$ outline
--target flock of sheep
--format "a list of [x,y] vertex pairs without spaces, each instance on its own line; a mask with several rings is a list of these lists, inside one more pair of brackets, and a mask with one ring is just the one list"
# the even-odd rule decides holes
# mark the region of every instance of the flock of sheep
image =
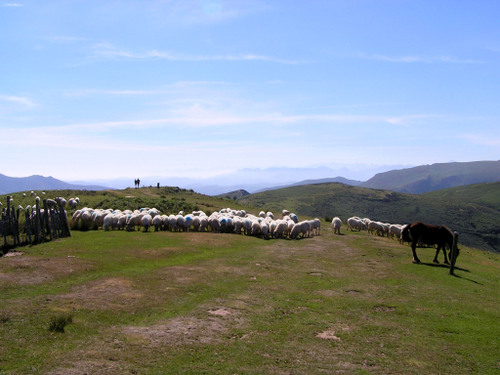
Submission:
[[[101,228],[107,231],[114,229],[132,231],[137,229],[147,231],[152,227],[156,231],[184,231],[233,233],[257,236],[267,239],[272,238],[287,238],[294,239],[313,236],[320,234],[320,222],[319,218],[299,221],[297,215],[286,210],[282,210],[281,217],[276,219],[274,213],[261,211],[258,216],[239,210],[224,208],[208,215],[202,211],[197,211],[187,214],[181,211],[176,215],[172,214],[168,215],[162,214],[155,208],[143,208],[135,211],[130,210],[96,209],[86,207],[76,210],[72,216],[71,224],[72,228]],[[366,230],[373,234],[395,238],[402,242],[401,236],[404,226],[400,224],[392,224],[354,216],[349,218],[346,224],[348,230]],[[79,197],[66,199],[59,197],[52,202],[60,204],[64,209],[66,205],[75,210],[79,203]],[[343,223],[339,216],[332,219],[331,224],[335,234],[339,234]],[[49,203],[53,201],[48,199]]]
[[[351,231],[355,230],[359,231],[366,230],[371,233],[381,236],[386,236],[390,238],[396,238],[401,244],[403,241],[401,235],[405,225],[399,224],[395,224],[385,223],[378,221],[374,221],[368,218],[351,217],[347,221],[347,228],[351,230]],[[340,229],[342,225],[342,221],[337,217],[332,219],[332,226],[334,230],[334,233],[340,234]]]
[[223,233],[232,233],[256,236],[267,239],[272,238],[285,238],[296,239],[306,237],[311,237],[320,233],[320,219],[298,221],[298,216],[286,210],[282,211],[281,218],[275,219],[273,213],[261,211],[258,216],[248,213],[243,210],[236,210],[229,208],[225,208],[208,215],[202,211],[197,211],[187,214],[181,211],[176,215],[172,214],[168,215],[162,214],[155,208],[144,208],[133,211],[129,210],[95,209],[86,207],[75,211],[72,217],[72,226],[103,228],[106,232],[113,229],[132,231],[137,229],[147,231],[152,227],[156,231],[162,230],[171,231],[192,231],[203,232],[207,231]]

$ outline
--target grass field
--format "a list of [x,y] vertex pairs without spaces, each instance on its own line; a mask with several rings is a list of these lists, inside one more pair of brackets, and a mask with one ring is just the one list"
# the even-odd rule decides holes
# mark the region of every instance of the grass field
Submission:
[[499,312],[500,300],[500,255],[463,247],[457,262],[456,277],[448,275],[448,269],[431,263],[435,250],[418,249],[421,265],[412,264],[410,248],[389,239],[356,232],[334,235],[326,222],[321,235],[300,240],[265,240],[240,235],[203,233],[72,231],[73,237],[25,248],[0,259],[0,374],[372,374],[500,374]]

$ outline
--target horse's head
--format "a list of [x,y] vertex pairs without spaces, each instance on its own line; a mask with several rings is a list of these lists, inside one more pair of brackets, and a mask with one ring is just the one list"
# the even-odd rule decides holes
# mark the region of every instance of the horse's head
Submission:
[[411,234],[409,229],[410,227],[410,225],[408,224],[403,227],[401,234],[401,238],[403,242],[411,242],[412,240]]

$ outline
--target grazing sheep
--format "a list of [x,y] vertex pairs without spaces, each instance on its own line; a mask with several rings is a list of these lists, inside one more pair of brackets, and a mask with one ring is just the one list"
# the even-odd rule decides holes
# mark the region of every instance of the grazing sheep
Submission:
[[266,240],[269,239],[269,227],[267,222],[266,221],[262,221],[260,224],[260,232],[261,234]]
[[176,222],[177,230],[180,231],[186,231],[186,220],[184,216],[180,214],[179,213],[176,217]]
[[170,231],[176,231],[177,229],[177,216],[172,214],[168,216],[168,223],[169,221],[168,227]]
[[332,226],[334,230],[334,234],[338,234],[339,235],[341,234],[340,231],[342,224],[342,222],[340,218],[336,217],[335,216],[332,220]]
[[362,230],[366,230],[367,226],[364,221],[363,222],[360,218],[354,217],[352,217],[347,220],[348,225],[348,229],[352,230],[355,229],[359,231]]
[[389,231],[388,233],[389,237],[393,239],[394,238],[398,239],[399,242],[400,240],[403,226],[399,224],[391,224],[389,227]]
[[200,232],[204,232],[208,230],[208,217],[205,215],[200,217],[200,223],[199,230]]
[[117,222],[117,229],[122,230],[126,228],[126,226],[128,215],[127,215],[123,213],[119,215]]
[[256,236],[258,236],[259,235],[261,231],[261,227],[259,222],[257,221],[252,221],[251,230],[251,235]]
[[139,225],[141,220],[141,216],[137,213],[133,213],[127,217],[126,226],[126,230],[129,231],[134,231],[135,229],[135,227]]
[[68,206],[73,209],[77,207],[78,203],[75,198],[70,198],[68,201]]
[[145,214],[147,215],[142,216],[141,220],[141,224],[144,228],[144,232],[148,232],[148,230],[152,223],[153,218],[152,217],[150,214]]
[[159,231],[161,228],[163,224],[163,219],[161,215],[155,215],[152,219],[152,223],[155,229],[155,232]]
[[283,220],[279,220],[276,222],[276,226],[274,230],[273,235],[276,238],[282,238],[286,236],[287,228],[288,228],[287,223],[287,222]]
[[316,235],[318,235],[320,234],[321,222],[319,218],[315,218],[314,220],[310,221],[312,233]]
[[302,221],[294,224],[292,229],[290,233],[290,238],[293,239],[298,239],[301,234],[301,239],[310,235],[310,225],[309,221]]
[[382,223],[381,222],[371,221],[370,221],[368,225],[368,231],[373,234],[374,232],[376,235],[383,236],[384,234],[384,227]]

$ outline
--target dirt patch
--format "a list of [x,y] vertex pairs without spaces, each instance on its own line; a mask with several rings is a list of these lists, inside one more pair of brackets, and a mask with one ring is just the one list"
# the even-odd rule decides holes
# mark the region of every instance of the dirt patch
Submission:
[[335,331],[329,330],[325,331],[324,331],[317,334],[316,337],[323,339],[336,341],[340,341],[340,339],[339,337],[335,335]]
[[171,319],[164,323],[145,327],[126,327],[122,330],[126,337],[126,341],[130,343],[136,343],[142,346],[155,347],[169,345],[198,344],[208,344],[222,341],[228,335],[228,326],[227,322],[217,317],[210,317],[207,319],[202,319],[194,317],[180,317]]
[[209,315],[220,316],[224,317],[232,314],[231,311],[228,310],[224,308],[218,308],[220,309],[212,310],[208,310]]
[[82,360],[76,361],[72,363],[66,367],[61,367],[52,371],[48,372],[49,375],[76,375],[99,374],[105,374],[114,375],[123,374],[127,371],[120,365],[124,362],[119,362],[108,359],[109,360],[101,359],[96,360]]
[[11,257],[20,256],[24,255],[24,252],[12,251],[4,255],[4,257]]
[[93,281],[78,287],[71,293],[57,297],[63,300],[69,301],[73,308],[80,308],[101,310],[112,309],[126,309],[141,299],[143,294],[135,289],[131,281],[124,278],[110,278]]
[[[0,258],[0,286],[7,285],[33,285],[52,281],[73,274],[78,274],[89,270],[93,267],[91,263],[74,257],[59,257],[43,258],[31,256],[25,254],[14,256],[4,257]],[[19,254],[17,251],[11,254]]]
[[338,334],[338,332],[341,332],[346,333],[351,331],[351,329],[348,325],[340,323],[339,323],[322,332],[317,333],[316,336],[318,338],[324,339],[326,340],[341,341],[341,339]]

